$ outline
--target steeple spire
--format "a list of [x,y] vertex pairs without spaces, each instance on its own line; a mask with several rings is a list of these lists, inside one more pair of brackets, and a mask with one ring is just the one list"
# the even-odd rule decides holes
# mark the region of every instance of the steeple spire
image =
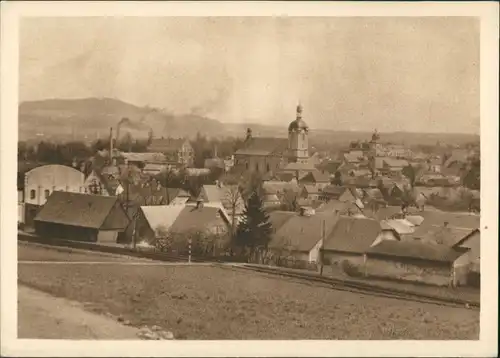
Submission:
[[300,102],[300,100],[297,106],[296,112],[296,116],[297,120],[300,120],[302,117],[302,106]]

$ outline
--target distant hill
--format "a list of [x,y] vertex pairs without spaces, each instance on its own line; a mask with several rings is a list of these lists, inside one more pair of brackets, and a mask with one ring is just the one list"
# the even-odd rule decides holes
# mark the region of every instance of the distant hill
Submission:
[[[128,132],[136,139],[146,138],[151,129],[155,137],[167,136],[174,137],[195,137],[198,132],[210,137],[244,136],[247,127],[251,127],[255,136],[269,136],[286,137],[288,122],[280,126],[271,126],[248,123],[243,119],[241,123],[223,123],[217,120],[193,114],[175,115],[165,110],[136,106],[113,98],[87,98],[83,99],[53,99],[38,101],[22,102],[19,107],[19,140],[43,139],[58,140],[85,139],[94,140],[98,137],[104,138],[109,136],[109,130],[111,126],[116,136],[118,123],[123,122],[120,127],[120,138]],[[398,132],[381,133],[383,142],[404,143],[408,145],[423,144],[433,145],[439,142],[449,144],[461,144],[478,140],[480,136],[465,134],[446,134]],[[355,140],[367,140],[371,138],[371,132],[341,131],[317,129],[311,128],[310,137],[311,143],[343,145]],[[129,120],[122,121],[123,117]]]

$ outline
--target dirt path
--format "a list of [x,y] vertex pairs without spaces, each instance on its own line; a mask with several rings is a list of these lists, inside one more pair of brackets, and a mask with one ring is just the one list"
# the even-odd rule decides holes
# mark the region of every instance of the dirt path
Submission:
[[123,325],[110,318],[85,311],[80,303],[61,298],[54,297],[48,294],[18,284],[18,338],[45,339],[105,339],[109,340],[124,339],[138,339],[138,329]]

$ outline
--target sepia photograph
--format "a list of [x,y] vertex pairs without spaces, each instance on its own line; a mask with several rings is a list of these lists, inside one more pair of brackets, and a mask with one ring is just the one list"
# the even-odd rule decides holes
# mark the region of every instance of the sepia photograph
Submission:
[[[196,12],[193,3],[185,5],[183,14],[143,7],[148,13],[132,15],[131,4],[116,2],[115,15],[89,3],[89,14],[78,14],[77,5],[61,2],[62,14],[32,11],[25,16],[2,3],[2,21],[12,15],[2,28],[2,258],[12,259],[13,277],[5,282],[6,270],[2,265],[2,295],[17,296],[16,310],[2,302],[2,316],[12,310],[9,328],[17,342],[78,342],[95,348],[104,341],[173,344],[212,341],[282,342],[293,347],[294,342],[383,341],[434,341],[434,346],[482,343],[483,337],[496,340],[498,249],[498,169],[498,101],[498,85],[498,69],[486,75],[489,97],[484,97],[484,45],[498,51],[498,35],[483,30],[498,30],[498,21],[480,14],[498,11],[498,4],[467,5],[478,12],[420,14],[392,14],[388,5],[376,14],[375,2],[361,15],[328,7],[328,3],[278,5],[269,12]],[[360,349],[346,353],[317,345],[308,355],[357,355]],[[7,51],[7,25],[15,22],[16,36]],[[14,239],[14,183],[17,187],[17,244]],[[8,57],[18,62],[7,71],[4,59]],[[14,69],[14,77],[8,83],[5,73]],[[237,9],[241,4],[229,2],[227,9]],[[414,351],[408,349],[395,353],[401,357]],[[489,352],[494,356],[495,341],[490,341]],[[364,355],[383,355],[365,348]],[[491,304],[485,312],[485,291]]]

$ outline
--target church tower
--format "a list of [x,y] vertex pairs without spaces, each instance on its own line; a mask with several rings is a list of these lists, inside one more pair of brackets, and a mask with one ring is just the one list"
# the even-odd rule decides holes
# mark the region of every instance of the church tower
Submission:
[[288,139],[289,145],[290,161],[293,162],[306,163],[309,157],[308,150],[308,132],[309,130],[307,125],[302,119],[302,106],[299,104],[297,107],[296,115],[296,119],[289,124],[288,131]]

